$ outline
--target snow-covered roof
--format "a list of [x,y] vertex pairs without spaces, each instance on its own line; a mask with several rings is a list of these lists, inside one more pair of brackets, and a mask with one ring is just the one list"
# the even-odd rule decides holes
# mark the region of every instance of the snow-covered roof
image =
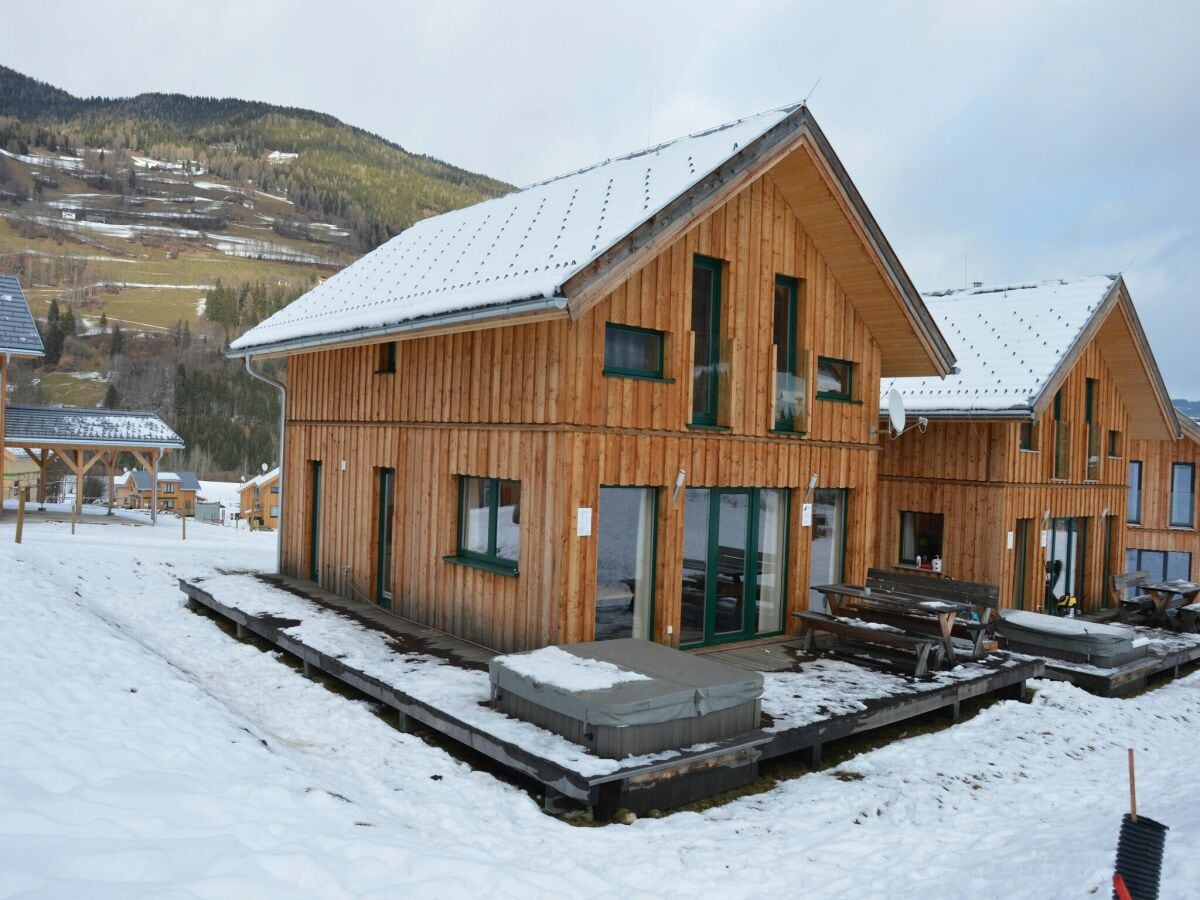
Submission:
[[989,285],[925,294],[925,303],[958,359],[959,373],[945,378],[911,377],[884,379],[881,383],[881,404],[884,411],[890,389],[898,389],[909,412],[928,415],[979,412],[1019,412],[1031,410],[1117,283],[1118,276],[1102,275],[1007,285]]
[[280,471],[279,467],[276,467],[263,474],[247,480],[241,485],[241,490],[257,486],[261,486],[277,479],[279,475]]
[[0,352],[10,352],[14,354],[39,357],[44,355],[43,344],[19,281],[14,275],[0,274]]
[[518,190],[510,194],[420,221],[233,341],[230,350],[244,350],[320,336],[381,328],[424,317],[533,300],[549,301],[563,297],[561,287],[569,278],[743,148],[799,108],[788,106],[684,137]]
[[[189,490],[196,491],[200,490],[200,484],[194,472],[171,472],[159,471],[158,477],[159,482],[178,482],[181,490]],[[126,483],[131,477],[138,491],[151,491],[153,486],[150,472],[143,469],[130,470],[126,475]]]
[[53,445],[183,448],[185,442],[156,415],[151,413],[65,407],[52,407],[9,405],[6,414],[4,439],[6,443],[30,446]]

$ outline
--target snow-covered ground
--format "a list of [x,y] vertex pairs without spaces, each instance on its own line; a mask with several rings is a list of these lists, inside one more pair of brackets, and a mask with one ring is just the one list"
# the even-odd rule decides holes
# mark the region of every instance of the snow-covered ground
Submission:
[[1125,747],[1138,748],[1139,812],[1169,824],[1162,896],[1189,896],[1200,882],[1200,815],[1189,775],[1200,717],[1200,673],[1130,700],[1106,700],[1057,683],[1040,683],[1032,704],[998,703],[966,723],[857,756],[834,771],[811,774],[716,808],[600,828],[576,828],[544,815],[527,795],[390,726],[362,703],[340,697],[185,609],[175,578],[271,566],[275,534],[208,527],[150,529],[129,512],[116,525],[85,521],[72,538],[67,524],[27,521],[24,544],[14,545],[11,511],[0,524],[0,895],[73,897],[188,896],[628,896],[677,895],[855,897],[934,896],[1035,898],[1106,896],[1120,817],[1126,806]]

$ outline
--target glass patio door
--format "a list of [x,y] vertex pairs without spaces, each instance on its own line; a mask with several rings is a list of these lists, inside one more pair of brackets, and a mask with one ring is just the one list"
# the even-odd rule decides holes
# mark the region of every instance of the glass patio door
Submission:
[[847,489],[819,489],[814,491],[812,499],[813,507],[810,552],[810,569],[808,609],[815,612],[828,612],[825,596],[811,588],[815,586],[841,583],[844,577]]
[[781,630],[786,594],[786,492],[772,489],[724,489],[695,488],[686,490],[682,599],[681,644],[694,646],[744,639]]
[[1076,596],[1081,609],[1083,604],[1084,548],[1086,542],[1087,520],[1080,518],[1054,518],[1051,523],[1050,543],[1047,566],[1047,612],[1052,612],[1052,606],[1067,596]]

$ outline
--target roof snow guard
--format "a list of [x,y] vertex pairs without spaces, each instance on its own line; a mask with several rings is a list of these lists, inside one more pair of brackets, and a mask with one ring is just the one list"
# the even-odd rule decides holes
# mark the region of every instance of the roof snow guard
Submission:
[[[817,174],[821,197],[806,193],[804,202],[837,204],[838,212],[830,217],[824,207],[806,223],[803,206],[795,210],[819,247],[861,243],[877,272],[869,290],[885,296],[902,315],[883,323],[867,321],[880,342],[887,371],[895,341],[906,341],[891,367],[896,374],[946,374],[955,360],[887,241],[805,106],[792,104],[653,147],[419,222],[340,272],[230,343],[230,356],[273,355],[444,328],[482,327],[474,323],[578,317],[634,269],[751,181],[786,159],[804,157],[804,175]],[[821,224],[839,217],[842,225]]]
[[0,273],[0,353],[9,353],[15,356],[40,357],[44,355],[43,343],[19,281],[15,276]]
[[1122,277],[1114,274],[1008,285],[988,285],[925,294],[926,305],[958,356],[959,374],[943,379],[909,377],[881,380],[881,415],[886,415],[886,398],[893,388],[902,393],[907,411],[931,418],[1032,419],[1044,410],[1084,349],[1096,339],[1124,395],[1136,433],[1148,438],[1163,439],[1179,435],[1178,421]]
[[5,423],[4,444],[19,446],[57,446],[184,449],[184,442],[164,421],[152,413],[63,407],[8,405]]

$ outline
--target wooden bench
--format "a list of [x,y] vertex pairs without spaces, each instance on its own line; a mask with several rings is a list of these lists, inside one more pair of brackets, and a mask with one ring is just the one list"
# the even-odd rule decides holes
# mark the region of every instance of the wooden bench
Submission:
[[[898,611],[878,608],[869,605],[857,604],[852,607],[854,615],[860,619],[890,625],[907,631],[930,635],[940,638],[942,633],[937,621],[927,616],[913,615]],[[973,658],[978,659],[983,656],[982,644],[989,627],[987,623],[980,621],[972,621],[956,618],[952,630],[952,636],[965,640],[971,645]]]
[[969,641],[974,659],[984,656],[983,643],[991,626],[991,621],[1000,604],[999,588],[995,585],[962,581],[929,575],[874,568],[868,570],[866,585],[873,591],[923,597],[927,599],[969,604],[975,607],[978,623],[956,617],[953,636]]
[[906,668],[910,666],[915,677],[923,677],[928,673],[930,653],[935,653],[935,666],[941,654],[941,641],[935,638],[919,637],[857,624],[827,614],[804,611],[793,613],[804,629],[802,647],[806,653],[815,649],[815,635],[818,630],[834,635],[840,639],[834,650],[845,655],[864,657],[876,661],[883,660]]
[[[1151,581],[1149,572],[1141,570],[1112,576],[1112,585],[1121,620],[1126,622],[1147,620],[1153,613],[1156,605],[1153,597],[1145,592],[1138,592],[1140,588]],[[1135,590],[1135,596],[1125,597],[1126,590]]]

